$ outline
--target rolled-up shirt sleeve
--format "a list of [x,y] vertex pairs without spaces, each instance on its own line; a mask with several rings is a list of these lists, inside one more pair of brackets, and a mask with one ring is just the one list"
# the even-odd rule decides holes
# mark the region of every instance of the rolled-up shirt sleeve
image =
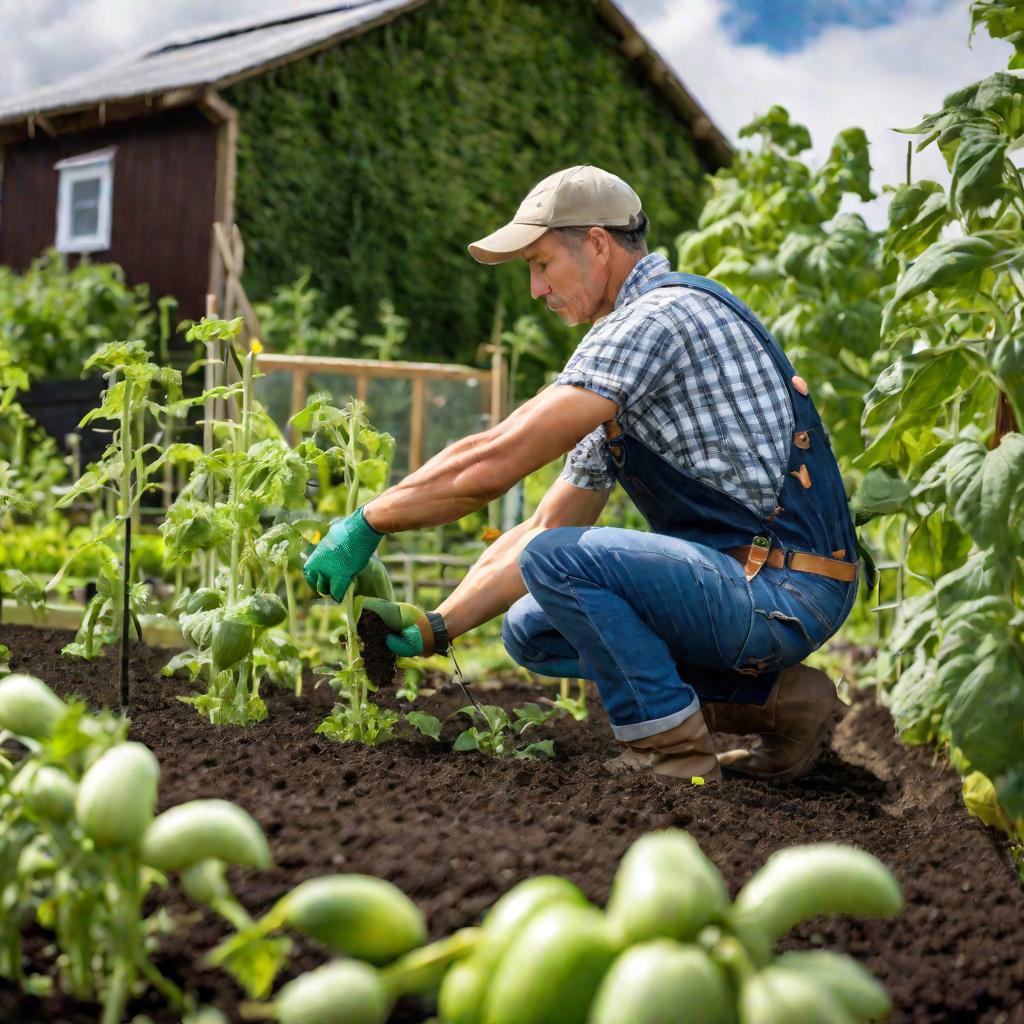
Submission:
[[568,454],[560,477],[572,485],[583,489],[599,491],[609,489],[614,486],[615,480],[613,475],[609,472],[605,456],[605,436],[603,427],[599,427],[583,438]]

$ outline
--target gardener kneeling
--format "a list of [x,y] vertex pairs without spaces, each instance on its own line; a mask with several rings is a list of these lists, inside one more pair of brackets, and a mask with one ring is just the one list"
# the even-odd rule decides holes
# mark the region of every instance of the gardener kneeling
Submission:
[[[556,381],[495,427],[455,443],[356,513],[335,523],[305,565],[311,586],[340,600],[385,534],[451,522],[497,498],[526,475],[568,452],[564,470],[532,516],[494,542],[440,607],[387,641],[396,654],[415,655],[447,650],[449,640],[504,612],[503,643],[516,662],[541,675],[595,679],[615,736],[626,749],[609,767],[648,770],[680,777],[722,778],[719,763],[734,772],[765,779],[790,779],[809,771],[827,745],[842,706],[827,675],[799,663],[842,625],[856,598],[855,536],[838,467],[807,387],[769,333],[744,304],[711,279],[671,272],[666,258],[646,250],[647,221],[636,193],[618,177],[586,164],[555,173],[533,188],[510,223],[468,247],[474,258],[489,265],[521,257],[529,265],[532,293],[570,325],[593,324]],[[617,480],[644,515],[652,532],[594,526]],[[761,736],[752,748],[716,753],[709,730]]]

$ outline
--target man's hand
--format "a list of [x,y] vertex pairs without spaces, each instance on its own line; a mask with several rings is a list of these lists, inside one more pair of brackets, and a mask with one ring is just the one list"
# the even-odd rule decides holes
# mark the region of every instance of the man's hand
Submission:
[[367,597],[362,600],[362,610],[375,612],[385,623],[391,631],[385,642],[389,649],[398,656],[406,657],[427,656],[434,653],[434,645],[433,632],[424,612],[414,605]]
[[305,579],[312,589],[322,595],[330,594],[337,602],[342,601],[355,576],[366,566],[383,536],[366,522],[361,508],[350,515],[333,523],[326,535],[306,561],[304,569]]

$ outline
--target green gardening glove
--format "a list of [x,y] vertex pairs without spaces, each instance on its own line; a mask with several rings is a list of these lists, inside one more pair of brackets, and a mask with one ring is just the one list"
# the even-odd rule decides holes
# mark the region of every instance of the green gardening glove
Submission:
[[363,610],[372,611],[379,615],[392,632],[385,641],[388,648],[396,655],[406,657],[415,657],[433,652],[425,651],[423,632],[420,628],[421,623],[428,636],[433,635],[423,611],[414,605],[377,598],[366,597],[361,599],[361,604],[357,612],[357,616]]
[[304,577],[312,589],[322,595],[330,594],[335,601],[341,602],[354,578],[367,564],[384,535],[372,528],[364,519],[363,509],[359,508],[354,513],[333,523],[327,533],[305,562]]

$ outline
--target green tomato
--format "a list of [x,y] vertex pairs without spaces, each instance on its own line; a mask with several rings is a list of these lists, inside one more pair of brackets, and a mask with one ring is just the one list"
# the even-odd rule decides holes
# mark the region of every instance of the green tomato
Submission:
[[271,867],[271,857],[266,839],[259,825],[245,810],[225,800],[207,799],[192,801],[170,808],[154,820],[147,830],[142,845],[142,858],[145,863],[163,872],[178,871],[211,858],[227,863],[262,868]]
[[157,759],[147,747],[135,742],[125,742],[112,747],[99,757],[85,773],[79,785],[75,804],[77,820],[85,833],[100,847],[138,846],[153,818],[156,801],[159,770]]
[[352,874],[327,876],[306,881],[284,897],[279,905],[285,924],[339,952],[376,964],[384,964],[426,942],[427,930],[422,912],[402,891],[387,881],[371,876]]

